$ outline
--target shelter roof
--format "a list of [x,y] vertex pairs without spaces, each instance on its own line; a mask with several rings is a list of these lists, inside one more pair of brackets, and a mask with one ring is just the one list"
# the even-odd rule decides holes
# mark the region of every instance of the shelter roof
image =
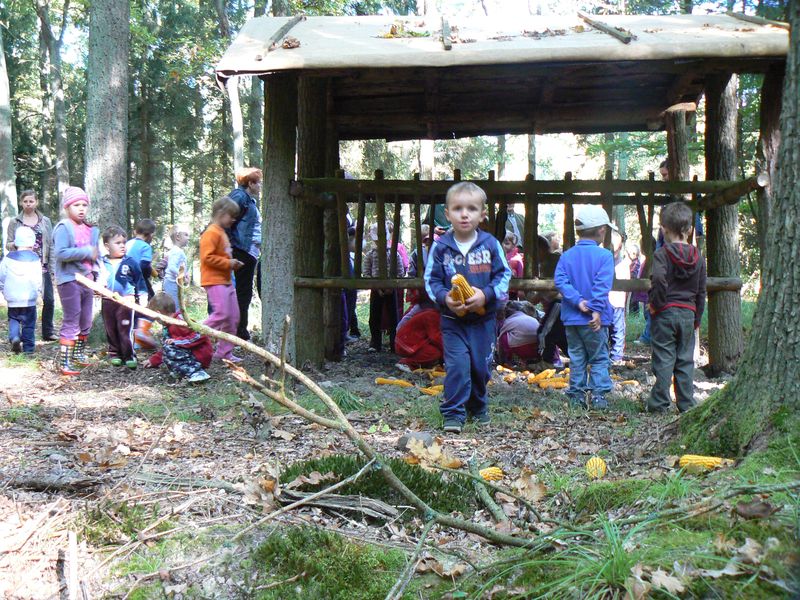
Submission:
[[628,44],[576,17],[533,17],[511,21],[487,18],[448,23],[421,18],[361,17],[255,18],[246,23],[215,69],[221,80],[234,75],[263,75],[285,71],[330,78],[332,101],[328,110],[342,139],[386,138],[393,139],[454,137],[507,133],[591,132],[657,129],[663,125],[663,111],[673,104],[698,101],[709,75],[720,72],[762,72],[784,61],[788,50],[788,31],[780,26],[746,22],[728,15],[592,16],[622,36],[631,36]]

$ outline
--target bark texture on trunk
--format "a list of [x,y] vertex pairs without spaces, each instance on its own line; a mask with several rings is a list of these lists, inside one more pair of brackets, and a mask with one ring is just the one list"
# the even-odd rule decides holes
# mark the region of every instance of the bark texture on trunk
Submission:
[[[298,81],[298,135],[297,162],[298,178],[322,177],[325,173],[326,159],[326,108],[327,96],[326,81],[320,78],[300,77]],[[323,294],[321,290],[297,289],[295,293],[295,326],[296,362],[301,365],[307,362],[318,365],[323,361],[325,348],[324,335],[319,335],[323,321]],[[294,234],[300,243],[295,250],[295,273],[299,276],[320,277],[323,273],[324,234],[323,221],[323,209],[301,201],[296,208],[296,227]]]
[[113,224],[124,224],[126,220],[127,186],[128,90],[128,77],[130,6],[126,0],[97,0],[91,3],[89,35],[86,135],[85,152],[85,188],[91,199],[91,219],[102,227]]
[[39,61],[42,121],[42,134],[39,147],[42,159],[40,182],[40,204],[45,212],[53,215],[58,214],[58,185],[56,174],[53,147],[54,138],[52,128],[53,101],[50,89],[50,80],[49,73],[50,65],[46,35],[40,26],[39,45]]
[[[231,115],[231,124],[233,151],[233,173],[244,167],[244,145],[243,122],[239,92],[239,77],[233,76],[226,81],[225,86],[228,96]],[[221,35],[228,40],[232,40],[232,33],[225,6],[224,0],[215,0],[214,6],[217,13],[220,31]]]
[[781,142],[777,162],[780,166],[773,190],[773,216],[770,222],[770,233],[766,241],[761,290],[745,353],[734,379],[720,392],[681,419],[682,442],[694,451],[716,453],[727,456],[741,455],[754,443],[767,436],[784,439],[786,435],[797,435],[800,393],[800,306],[797,301],[800,296],[800,191],[796,183],[800,174],[800,99],[797,94],[800,81],[800,3],[791,3],[789,10],[789,19],[792,26],[789,53],[786,66],[781,123]]
[[[295,324],[303,315],[295,312],[295,289],[294,285],[295,259],[300,238],[297,234],[297,200],[289,194],[289,182],[295,177],[295,161],[297,134],[297,78],[289,74],[272,74],[267,77],[265,84],[264,150],[264,181],[261,206],[263,218],[261,267],[262,271],[262,326],[265,348],[274,353],[280,353],[285,317],[289,315]],[[293,362],[296,357],[295,326],[291,326],[286,345],[287,355]]]
[[16,192],[12,134],[12,122],[9,84],[5,56],[2,43],[2,28],[0,28],[0,217],[3,221],[2,232],[5,236],[6,226],[6,218],[16,216],[17,212],[17,196]]
[[[710,79],[706,92],[706,137],[705,142],[706,180],[735,180],[737,176],[737,116],[738,112],[737,91],[738,78],[734,75],[717,75]],[[712,373],[734,372],[743,351],[743,335],[741,325],[741,300],[738,293],[722,292],[711,295],[708,300],[709,364]],[[707,211],[707,246],[708,276],[735,277],[740,275],[738,206],[732,205]]]

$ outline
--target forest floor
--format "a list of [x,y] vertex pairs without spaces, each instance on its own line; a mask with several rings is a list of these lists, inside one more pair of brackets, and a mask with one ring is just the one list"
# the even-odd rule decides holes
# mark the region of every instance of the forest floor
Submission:
[[[274,489],[317,490],[354,473],[362,465],[347,438],[309,423],[235,383],[222,365],[211,366],[212,381],[200,386],[170,381],[164,370],[125,370],[98,361],[74,378],[63,378],[54,371],[55,344],[39,344],[35,358],[9,355],[3,328],[0,369],[0,598],[103,598],[384,598],[403,570],[424,526],[420,516],[391,494],[375,475],[368,476],[340,492],[374,497],[398,508],[392,518],[369,518],[358,500],[337,508],[303,506],[236,536],[275,508]],[[460,436],[440,433],[439,397],[420,394],[419,388],[442,382],[425,373],[404,374],[396,368],[393,355],[368,353],[365,340],[349,345],[346,360],[307,373],[335,398],[360,434],[382,454],[415,491],[439,511],[456,513],[482,525],[542,540],[536,550],[505,550],[458,530],[433,528],[404,598],[627,597],[782,598],[798,593],[800,506],[799,492],[776,489],[800,478],[800,451],[797,433],[737,463],[704,475],[678,470],[675,456],[692,450],[676,446],[677,415],[655,416],[641,412],[650,383],[647,349],[631,345],[629,364],[613,370],[619,380],[636,380],[610,396],[611,410],[601,413],[568,409],[560,390],[545,391],[494,372],[490,390],[492,425],[479,429],[469,424]],[[494,498],[511,521],[498,524],[476,498],[470,479],[406,463],[409,453],[397,447],[398,438],[408,432],[427,432],[455,465],[475,459],[502,468],[499,484],[537,506],[538,518],[511,494],[495,493]],[[588,481],[584,463],[594,455],[604,457],[609,469],[602,481]],[[695,391],[700,402],[725,383],[708,379],[697,369]],[[375,384],[376,377],[404,378],[416,385],[409,388]],[[320,412],[323,404],[299,388],[298,402]],[[262,363],[248,356],[243,364],[254,376],[264,372]],[[731,494],[741,485],[756,486],[762,494]]]

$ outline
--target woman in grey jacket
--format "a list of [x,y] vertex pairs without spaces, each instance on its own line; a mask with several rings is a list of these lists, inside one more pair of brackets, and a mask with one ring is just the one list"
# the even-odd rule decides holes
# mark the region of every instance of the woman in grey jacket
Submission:
[[21,212],[9,222],[7,236],[8,241],[7,246],[7,251],[15,251],[14,239],[17,228],[23,226],[31,228],[35,235],[35,242],[33,250],[40,258],[42,266],[42,290],[43,306],[41,322],[42,328],[42,340],[47,341],[53,341],[57,339],[55,335],[53,322],[54,312],[54,292],[52,280],[55,264],[55,257],[52,251],[52,224],[49,218],[38,211],[38,203],[36,192],[32,190],[24,190],[20,196],[20,204]]

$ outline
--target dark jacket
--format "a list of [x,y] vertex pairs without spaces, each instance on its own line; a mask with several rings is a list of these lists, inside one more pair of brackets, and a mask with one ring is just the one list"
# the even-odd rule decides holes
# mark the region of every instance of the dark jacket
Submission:
[[686,308],[695,312],[695,326],[699,326],[705,305],[706,293],[706,266],[696,247],[686,243],[667,243],[655,252],[653,258],[653,269],[651,277],[651,286],[648,296],[651,314],[655,315],[670,307]]
[[109,257],[105,256],[102,260],[104,271],[104,285],[110,290],[124,296],[134,296],[138,298],[138,293],[144,286],[144,278],[138,261],[131,257],[127,256],[123,257],[119,263],[115,265]]
[[446,306],[446,297],[451,288],[451,277],[457,273],[462,274],[472,287],[480,288],[486,297],[485,316],[472,312],[459,319],[463,321],[482,321],[493,316],[498,307],[508,301],[508,290],[511,273],[502,247],[495,237],[478,229],[478,237],[465,257],[461,253],[456,244],[451,231],[440,237],[430,249],[424,275],[425,287],[428,294],[439,306],[443,315],[452,318],[456,317]]
[[252,244],[254,230],[258,220],[258,216],[256,200],[248,194],[245,187],[239,186],[230,193],[229,197],[235,201],[239,207],[240,211],[229,232],[227,231],[232,247],[248,253]]

